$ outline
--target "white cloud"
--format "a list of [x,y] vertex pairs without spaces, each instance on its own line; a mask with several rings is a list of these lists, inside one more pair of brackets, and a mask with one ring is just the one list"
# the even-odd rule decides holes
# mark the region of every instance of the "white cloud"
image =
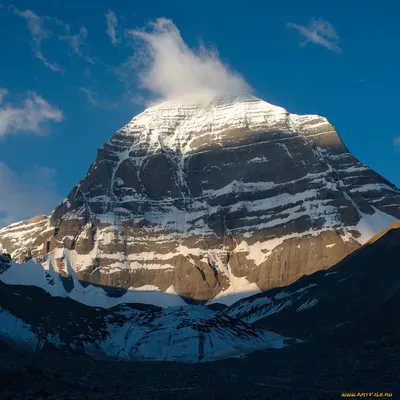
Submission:
[[47,16],[39,16],[31,10],[20,11],[16,6],[11,6],[11,8],[17,16],[18,16],[26,20],[27,26],[32,38],[32,49],[36,57],[42,61],[44,65],[53,71],[64,74],[63,69],[56,63],[45,57],[41,49],[41,45],[43,41],[53,38],[64,41],[69,45],[73,52],[84,57],[87,62],[92,62],[90,57],[82,55],[81,48],[85,44],[85,40],[87,36],[87,31],[85,27],[81,28],[78,33],[74,34],[71,33],[71,27],[63,21],[53,17]]
[[400,148],[400,136],[396,137],[395,137],[393,141],[393,143],[395,146]]
[[56,171],[51,168],[36,165],[27,172],[19,173],[12,170],[4,163],[0,161],[0,227],[8,225],[11,223],[43,214],[49,214],[52,210],[62,198],[57,192],[56,175]]
[[240,75],[230,70],[228,66],[222,63],[217,52],[209,50],[202,46],[195,50],[190,48],[183,40],[179,31],[170,19],[160,18],[151,23],[148,30],[132,30],[128,32],[139,43],[134,57],[130,58],[120,69],[120,77],[125,77],[139,70],[139,79],[142,88],[147,90],[156,96],[157,100],[188,99],[207,101],[220,96],[232,96],[250,92],[250,87]]
[[8,134],[14,133],[19,131],[23,131],[37,133],[42,133],[46,124],[51,121],[54,122],[61,122],[63,118],[63,113],[57,108],[51,105],[41,97],[33,92],[29,92],[22,104],[14,105],[4,102],[3,98],[7,93],[6,89],[0,89],[0,94],[2,93],[0,105],[0,138]]
[[120,38],[117,36],[117,32],[116,32],[118,24],[118,22],[117,18],[115,14],[112,10],[109,10],[107,14],[105,14],[107,26],[106,32],[110,38],[112,43],[114,46],[118,43],[120,42]]
[[43,54],[41,50],[41,44],[43,40],[48,39],[51,35],[51,33],[43,28],[44,18],[39,16],[32,11],[28,10],[22,11],[12,5],[13,12],[20,17],[25,19],[33,41],[32,45],[32,49],[36,57],[42,61],[44,65],[50,69],[55,72],[63,73],[62,69],[54,62],[49,61]]
[[340,53],[341,49],[338,45],[339,38],[332,25],[324,19],[320,18],[321,19],[311,19],[310,23],[306,26],[304,26],[292,23],[288,23],[287,27],[296,29],[307,39],[301,44],[304,45],[310,42],[316,44],[321,45],[333,52]]

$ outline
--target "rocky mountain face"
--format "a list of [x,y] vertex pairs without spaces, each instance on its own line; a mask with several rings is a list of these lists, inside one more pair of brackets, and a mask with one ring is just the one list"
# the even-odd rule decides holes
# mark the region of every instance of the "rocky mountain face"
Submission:
[[[0,342],[7,342],[22,349],[37,352],[50,345],[70,353],[87,354],[95,358],[108,358],[134,361],[151,360],[194,362],[215,360],[244,355],[257,350],[291,348],[295,354],[298,346],[322,342],[326,349],[332,348],[334,342],[346,347],[361,346],[368,350],[378,347],[400,348],[400,332],[398,310],[400,303],[400,255],[398,251],[400,242],[400,221],[327,271],[318,271],[309,276],[305,276],[287,287],[274,289],[241,300],[219,311],[212,310],[211,307],[179,305],[166,308],[145,304],[136,303],[131,299],[129,304],[118,304],[111,307],[90,307],[82,303],[34,286],[10,284],[10,275],[20,275],[21,266],[13,262],[5,255],[0,256]],[[27,261],[26,269],[33,269],[32,261]],[[58,279],[54,271],[51,280]]]
[[400,304],[400,221],[376,236],[369,242],[354,252],[328,271],[320,271],[302,278],[288,287],[274,289],[242,300],[223,310],[225,314],[251,324],[255,327],[272,329],[284,335],[295,335],[304,341],[323,340],[328,346],[340,341],[348,346],[355,345],[370,351],[381,347],[400,349],[400,328],[398,311]]
[[32,257],[48,263],[51,254],[52,268],[64,277],[71,276],[71,266],[79,279],[106,286],[177,293],[184,298],[202,301],[218,301],[230,304],[240,296],[290,284],[306,274],[329,268],[400,217],[400,190],[361,163],[349,152],[332,126],[325,118],[315,115],[296,115],[248,95],[227,99],[218,99],[208,104],[184,104],[169,102],[147,109],[114,134],[99,151],[95,160],[84,177],[49,217],[38,217],[0,229],[0,246],[20,263]]
[[[107,309],[86,306],[74,300],[51,296],[38,287],[0,283],[0,372],[3,377],[0,399],[71,399],[82,400],[88,398],[125,399],[129,396],[139,399],[238,399],[261,398],[300,400],[340,399],[342,391],[374,393],[381,397],[399,398],[400,327],[399,322],[400,292],[400,221],[327,271],[318,271],[302,278],[288,287],[273,289],[242,300],[220,312],[213,312],[202,306],[172,307],[168,309],[141,304],[118,305]],[[6,256],[0,256],[0,279],[24,265],[16,265]],[[141,362],[144,360],[173,360],[182,362]],[[260,350],[242,357],[238,355],[255,349]],[[29,261],[25,265],[29,269],[33,262]],[[283,338],[298,337],[302,341]],[[131,362],[117,362],[120,358]]]

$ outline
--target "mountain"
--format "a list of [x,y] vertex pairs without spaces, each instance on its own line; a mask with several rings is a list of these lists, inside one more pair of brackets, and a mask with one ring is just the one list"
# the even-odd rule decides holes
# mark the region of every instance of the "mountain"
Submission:
[[167,102],[147,109],[114,134],[108,142],[98,150],[97,157],[84,177],[48,217],[42,216],[10,225],[0,231],[0,246],[18,263],[34,257],[64,277],[71,277],[71,267],[80,280],[107,287],[175,293],[188,300],[219,302],[230,304],[244,296],[293,283],[303,275],[331,267],[400,217],[400,190],[358,161],[348,150],[333,127],[325,118],[315,115],[299,116],[249,95],[221,99],[206,104]]
[[[74,300],[51,296],[38,287],[0,283],[0,374],[4,377],[1,398],[69,398],[73,399],[94,398],[117,399],[132,396],[136,399],[218,398],[227,399],[271,398],[276,399],[335,399],[343,397],[342,393],[374,393],[378,397],[399,398],[400,327],[399,323],[400,291],[400,221],[352,253],[328,271],[318,271],[284,288],[276,288],[240,301],[221,312],[215,312],[203,306],[171,307],[167,309],[143,304],[118,305],[107,309],[86,306]],[[5,254],[0,259],[0,277],[16,267]],[[144,363],[143,360],[164,360],[185,361],[172,363],[158,362]],[[260,350],[243,357],[239,356],[255,349]],[[300,336],[302,341],[285,338]],[[117,362],[122,359],[132,362]]]
[[[166,309],[159,307],[135,303],[130,299],[131,304],[122,304],[110,308],[90,307],[73,300],[59,296],[52,296],[36,286],[12,285],[0,282],[0,341],[16,345],[22,349],[37,352],[50,345],[71,352],[85,353],[95,358],[108,358],[127,360],[155,360],[188,362],[211,361],[224,358],[241,356],[252,351],[268,348],[281,348],[297,342],[263,329],[255,329],[246,323],[202,306],[172,306]],[[6,274],[8,269],[12,268],[12,261],[3,255],[0,259],[0,273]]]
[[323,337],[327,344],[332,340],[345,342],[347,346],[355,345],[367,348],[386,347],[396,347],[400,350],[400,322],[398,311],[400,304],[400,221],[372,238],[369,242],[354,252],[328,271],[320,271],[300,279],[288,287],[275,289],[242,300],[225,309],[224,314],[243,320],[256,328],[273,329],[282,335],[295,335],[301,339],[311,341]]
[[[50,344],[66,350],[86,353],[96,358],[103,357],[130,360],[163,360],[191,362],[208,361],[244,355],[253,351],[271,348],[279,349],[290,345],[301,346],[301,342],[313,342],[322,338],[328,348],[331,344],[329,337],[345,341],[347,345],[400,347],[400,335],[398,311],[400,304],[400,222],[379,234],[328,271],[318,271],[284,288],[277,288],[241,300],[221,311],[216,311],[200,305],[192,306],[180,304],[165,308],[142,303],[142,298],[116,300],[115,304],[83,305],[79,298],[74,300],[34,285],[13,285],[9,275],[21,273],[24,267],[29,271],[28,282],[36,273],[32,270],[41,268],[40,264],[33,265],[31,260],[24,266],[17,266],[4,254],[0,258],[0,339],[36,351]],[[57,274],[54,270],[48,279],[56,288]],[[164,294],[176,298],[180,296]]]

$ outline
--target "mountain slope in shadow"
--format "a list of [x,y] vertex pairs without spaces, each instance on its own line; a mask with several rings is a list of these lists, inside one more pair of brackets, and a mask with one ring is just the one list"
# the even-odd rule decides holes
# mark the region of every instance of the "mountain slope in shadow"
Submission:
[[223,311],[229,315],[250,323],[255,327],[272,329],[281,334],[292,335],[309,341],[319,337],[330,335],[345,342],[373,347],[382,343],[388,346],[400,345],[400,264],[400,222],[398,222],[373,238],[369,242],[327,271],[320,271],[302,278],[293,284],[284,288],[276,289],[244,299]]

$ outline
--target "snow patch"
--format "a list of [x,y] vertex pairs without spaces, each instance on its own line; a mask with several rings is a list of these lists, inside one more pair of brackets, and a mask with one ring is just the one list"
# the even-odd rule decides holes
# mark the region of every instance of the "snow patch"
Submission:
[[37,335],[33,332],[31,326],[27,324],[20,319],[11,314],[6,310],[0,307],[0,337],[5,340],[18,344],[22,344],[34,351],[37,350],[40,345]]
[[238,301],[244,298],[249,297],[255,294],[261,293],[261,291],[255,283],[251,283],[244,277],[235,277],[234,275],[230,275],[230,286],[225,290],[219,293],[211,300],[206,303],[207,305],[217,303],[223,304],[229,306]]
[[286,346],[284,337],[272,332],[257,330],[239,321],[232,320],[228,317],[202,306],[188,306],[186,307],[172,307],[160,312],[154,320],[139,316],[132,316],[123,326],[109,327],[110,335],[101,345],[102,350],[109,356],[130,360],[154,360],[188,362],[197,362],[212,361],[229,357],[240,356],[255,350],[260,350],[268,348],[281,348]]
[[337,272],[329,272],[323,275],[326,276],[324,277],[328,276],[339,273]]
[[19,285],[36,286],[43,289],[51,295],[57,297],[68,297],[83,304],[94,307],[110,308],[118,304],[127,303],[140,303],[154,305],[162,307],[179,306],[186,305],[186,302],[178,295],[172,291],[168,293],[162,292],[157,288],[149,285],[139,288],[130,289],[123,295],[119,297],[111,297],[100,287],[89,284],[86,288],[80,283],[75,272],[70,263],[68,257],[64,258],[69,276],[72,278],[74,287],[70,292],[66,291],[63,285],[61,276],[54,270],[54,257],[65,255],[66,249],[57,249],[49,257],[46,263],[47,268],[39,263],[36,263],[31,260],[24,264],[17,264],[12,261],[9,268],[0,275],[0,280],[8,284]]
[[383,212],[372,206],[371,206],[374,210],[374,214],[368,214],[364,213],[354,204],[361,218],[359,222],[356,226],[352,227],[347,227],[347,230],[357,230],[361,235],[357,238],[354,239],[360,243],[360,244],[364,244],[374,236],[380,232],[387,228],[394,223],[398,221],[396,218]]
[[308,309],[312,307],[318,303],[319,301],[319,299],[315,298],[311,299],[309,299],[299,307],[296,310],[296,312],[302,311],[306,309]]

